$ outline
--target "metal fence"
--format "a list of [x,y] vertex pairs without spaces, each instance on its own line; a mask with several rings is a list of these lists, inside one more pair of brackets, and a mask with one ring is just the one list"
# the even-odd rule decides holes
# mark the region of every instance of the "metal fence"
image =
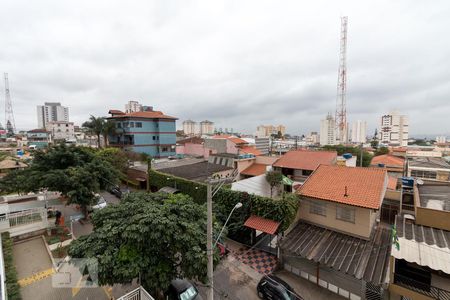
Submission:
[[35,208],[33,209],[29,209],[24,211],[13,213],[8,213],[4,215],[0,216],[0,231],[4,231],[14,227],[36,223],[47,223],[47,213],[45,208]]
[[154,300],[154,298],[141,286],[117,299],[118,300]]
[[450,300],[450,292],[419,281],[412,279],[408,277],[397,274],[394,274],[394,283],[416,292],[420,293],[427,296],[435,299]]

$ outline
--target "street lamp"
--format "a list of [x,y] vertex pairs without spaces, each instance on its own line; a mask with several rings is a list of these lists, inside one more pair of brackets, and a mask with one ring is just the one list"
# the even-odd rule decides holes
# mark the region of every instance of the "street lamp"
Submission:
[[215,248],[223,231],[227,224],[229,220],[235,209],[238,209],[242,207],[244,205],[240,202],[238,202],[234,207],[230,213],[228,217],[219,234],[213,246],[213,248]]

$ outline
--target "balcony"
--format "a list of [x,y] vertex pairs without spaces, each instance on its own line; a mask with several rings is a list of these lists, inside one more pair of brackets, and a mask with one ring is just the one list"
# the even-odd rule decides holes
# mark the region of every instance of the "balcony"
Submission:
[[398,284],[397,285],[435,299],[450,300],[450,292],[433,286],[416,280],[410,278],[399,274],[394,273],[394,284]]
[[132,291],[128,293],[117,299],[118,300],[154,300],[154,298],[141,286],[139,286],[139,287]]

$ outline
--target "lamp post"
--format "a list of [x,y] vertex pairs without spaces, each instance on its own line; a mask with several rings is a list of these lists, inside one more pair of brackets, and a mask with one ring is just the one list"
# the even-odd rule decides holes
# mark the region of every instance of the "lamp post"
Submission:
[[214,247],[216,246],[217,242],[234,210],[238,208],[242,207],[242,203],[237,203],[232,210],[229,215],[217,238],[217,239],[213,247],[212,240],[212,198],[213,194],[212,193],[212,187],[210,178],[207,182],[207,255],[208,259],[207,270],[208,284],[209,284],[207,292],[207,300],[213,300],[214,296],[213,269],[213,259]]
[[219,240],[221,235],[229,220],[235,209],[238,209],[242,207],[244,205],[240,202],[238,202],[233,208],[229,215],[228,216],[225,223],[222,228],[213,246],[214,249]]

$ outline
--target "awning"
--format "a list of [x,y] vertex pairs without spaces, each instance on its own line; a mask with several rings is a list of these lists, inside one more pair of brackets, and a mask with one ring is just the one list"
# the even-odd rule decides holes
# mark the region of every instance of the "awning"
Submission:
[[260,231],[270,234],[275,234],[280,224],[281,223],[272,220],[263,218],[255,215],[252,215],[245,221],[244,226]]
[[285,176],[283,176],[282,181],[283,184],[286,185],[292,186],[293,182],[291,179]]

